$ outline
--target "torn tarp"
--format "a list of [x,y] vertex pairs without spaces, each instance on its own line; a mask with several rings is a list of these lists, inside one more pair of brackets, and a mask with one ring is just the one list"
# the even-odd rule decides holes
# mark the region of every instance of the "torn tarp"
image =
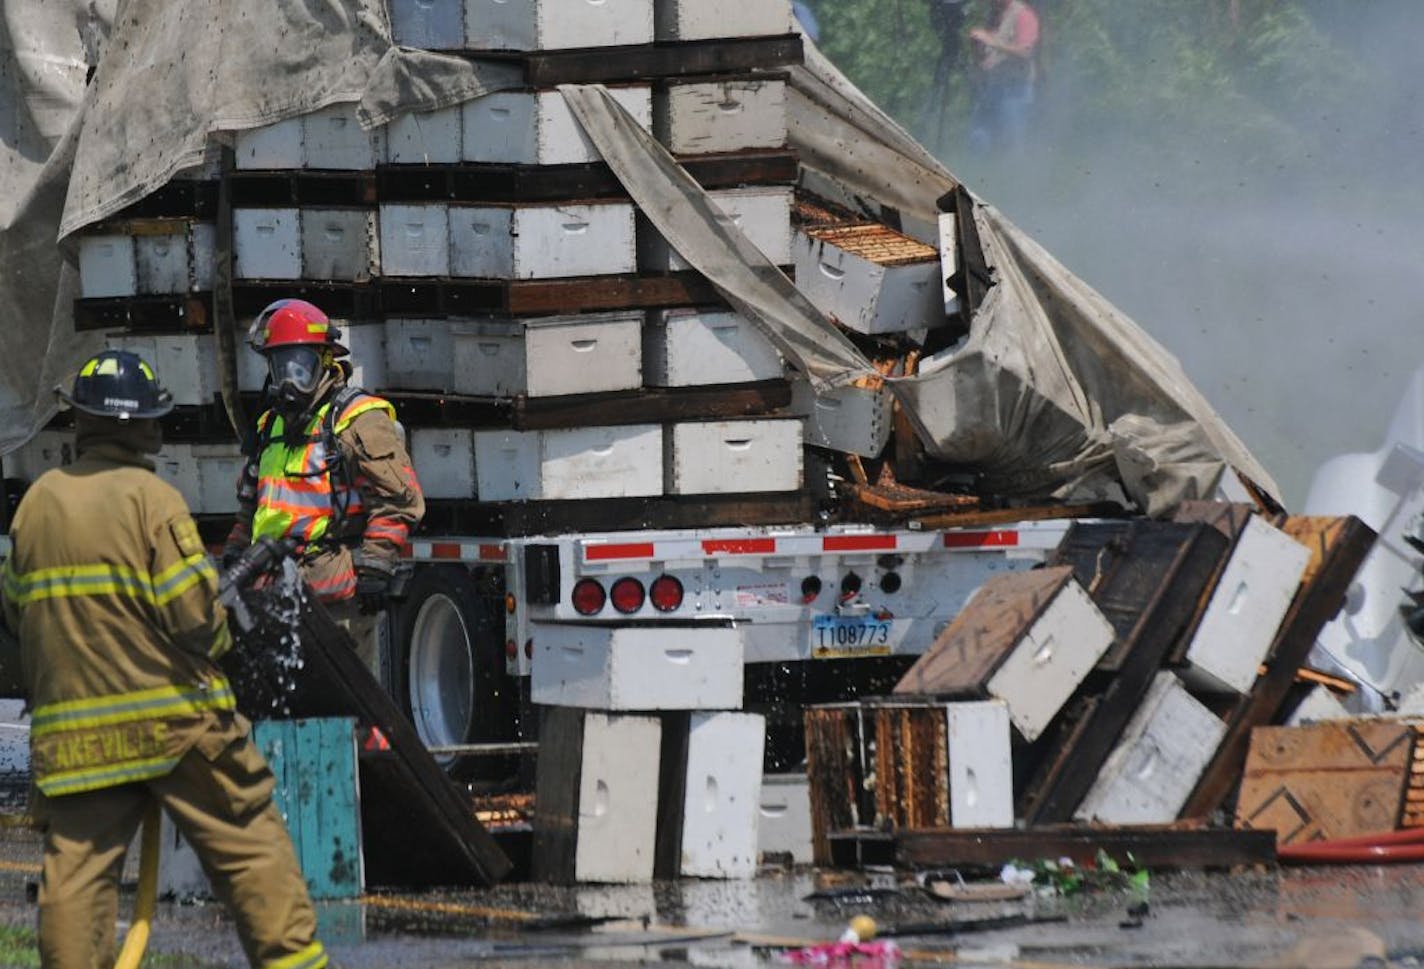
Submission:
[[[970,323],[970,335],[961,345],[922,361],[919,375],[887,381],[932,457],[979,472],[986,492],[1011,497],[1073,499],[1124,498],[1151,514],[1164,514],[1182,500],[1211,496],[1228,463],[1273,494],[1271,478],[1193,387],[1170,354],[991,208],[977,204],[975,216],[994,284]],[[749,317],[821,391],[875,371],[868,360],[721,214],[704,190],[599,86],[560,88],[590,138],[651,222],[688,263],[708,277],[730,304]],[[844,93],[850,83],[838,76],[817,81],[818,96],[793,100],[793,131],[836,132],[852,142],[870,138],[885,152],[909,138],[890,121]],[[889,188],[870,166],[851,164],[822,175],[853,180],[850,193],[871,203]],[[930,191],[955,181],[916,145],[903,162],[924,174]],[[802,157],[806,166],[837,154],[824,143]],[[835,72],[825,61],[810,57],[819,72]],[[917,215],[933,210],[930,202],[916,203]]]

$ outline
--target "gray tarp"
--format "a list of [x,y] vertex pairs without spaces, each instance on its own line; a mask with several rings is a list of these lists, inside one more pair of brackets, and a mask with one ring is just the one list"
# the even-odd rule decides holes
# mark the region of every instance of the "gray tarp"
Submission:
[[[987,491],[1008,496],[1083,500],[1126,497],[1150,514],[1164,514],[1182,500],[1212,496],[1228,463],[1274,496],[1275,483],[1186,377],[1174,357],[989,206],[977,204],[976,221],[996,285],[972,320],[968,340],[921,363],[919,376],[888,381],[929,453],[946,462],[973,467],[982,474]],[[876,371],[804,297],[711,205],[705,192],[600,87],[562,87],[582,126],[659,232],[734,305],[756,323],[821,390]],[[951,175],[811,48],[804,68],[793,70],[790,127],[803,163],[845,186],[848,197],[909,208],[909,215],[926,222],[935,217],[934,199],[955,184]]]
[[[0,319],[0,452],[17,446],[54,412],[50,389],[94,348],[97,338],[74,335],[71,303],[78,294],[75,273],[63,265],[57,240],[114,213],[168,181],[177,171],[199,165],[215,139],[341,102],[359,102],[363,123],[378,124],[404,112],[440,108],[522,82],[517,65],[483,63],[393,46],[383,0],[330,0],[315,4],[282,0],[122,0],[116,18],[80,0],[0,0],[5,35],[0,35]],[[92,54],[113,23],[91,84],[85,87],[86,42]]]
[[[281,0],[125,0],[90,87],[82,87],[86,43],[92,53],[111,18],[82,0],[2,0],[7,35],[0,38],[0,132],[4,137],[0,193],[0,450],[23,441],[50,412],[49,389],[90,346],[72,333],[73,271],[62,266],[55,239],[112,214],[201,160],[214,138],[344,101],[359,101],[364,122],[375,124],[408,110],[430,110],[516,84],[516,69],[393,47],[382,0],[296,4]],[[1210,490],[1226,459],[1262,487],[1275,490],[1268,477],[1188,382],[1171,356],[989,208],[979,208],[980,229],[999,285],[974,319],[967,343],[924,362],[922,376],[891,384],[933,454],[947,461],[974,465],[1007,493],[1067,497],[1111,493],[1118,481],[1142,506],[1155,511]],[[829,387],[871,372],[870,364],[718,215],[705,195],[606,99],[571,92],[590,133],[658,228],[820,386]],[[811,48],[805,66],[792,71],[789,127],[803,161],[870,205],[885,204],[922,223],[933,222],[935,198],[954,183],[951,175]]]

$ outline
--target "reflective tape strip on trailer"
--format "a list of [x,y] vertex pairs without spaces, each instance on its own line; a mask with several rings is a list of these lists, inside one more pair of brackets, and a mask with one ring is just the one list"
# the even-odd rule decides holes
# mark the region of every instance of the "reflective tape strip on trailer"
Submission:
[[451,561],[500,563],[508,560],[507,546],[500,541],[418,540],[407,543],[402,550],[402,558],[419,561]]

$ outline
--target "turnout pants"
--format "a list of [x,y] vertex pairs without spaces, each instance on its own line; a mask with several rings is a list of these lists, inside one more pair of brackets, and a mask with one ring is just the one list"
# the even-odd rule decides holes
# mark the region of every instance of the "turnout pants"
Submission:
[[38,797],[36,816],[46,827],[42,882],[39,895],[39,944],[42,966],[63,969],[105,969],[114,959],[119,882],[124,854],[154,799],[162,805],[199,857],[215,893],[231,913],[250,965],[275,969],[322,969],[328,959],[316,935],[316,917],[287,831],[270,797],[276,783],[241,718],[224,717],[204,734],[170,774],[160,778],[55,798]]

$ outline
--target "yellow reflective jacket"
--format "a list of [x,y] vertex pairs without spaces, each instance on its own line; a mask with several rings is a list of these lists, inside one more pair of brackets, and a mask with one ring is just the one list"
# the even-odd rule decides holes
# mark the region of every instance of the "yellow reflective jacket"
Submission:
[[218,577],[180,493],[154,475],[152,463],[135,451],[112,441],[84,448],[75,464],[43,474],[24,495],[11,526],[12,552],[0,572],[6,616],[20,637],[22,665],[31,706],[31,767],[36,786],[48,797],[76,793],[165,775],[221,712],[235,710],[234,692],[213,661],[231,646],[225,611],[216,598]]

